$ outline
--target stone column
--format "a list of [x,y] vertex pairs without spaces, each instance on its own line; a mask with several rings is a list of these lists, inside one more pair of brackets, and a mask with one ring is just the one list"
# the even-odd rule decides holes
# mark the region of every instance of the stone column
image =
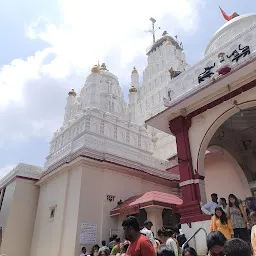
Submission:
[[155,206],[146,208],[145,209],[147,213],[147,220],[151,221],[153,224],[152,231],[154,234],[156,238],[157,236],[157,231],[162,228],[163,225],[162,214],[163,209]]
[[177,151],[179,165],[180,179],[180,184],[183,202],[183,206],[179,207],[179,211],[181,215],[181,223],[188,223],[190,226],[192,221],[193,222],[209,219],[209,217],[202,214],[201,210],[200,202],[201,200],[199,182],[204,178],[198,174],[195,174],[193,170],[191,155],[189,138],[188,131],[191,125],[191,119],[187,119],[183,116],[179,116],[169,122],[169,127],[172,134],[176,137]]

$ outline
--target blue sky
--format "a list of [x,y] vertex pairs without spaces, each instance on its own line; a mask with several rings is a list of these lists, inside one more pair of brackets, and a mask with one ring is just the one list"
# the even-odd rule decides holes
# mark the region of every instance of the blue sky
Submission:
[[217,29],[225,23],[218,8],[219,4],[229,15],[236,11],[240,14],[256,12],[256,2],[252,0],[247,0],[245,5],[242,1],[234,0],[161,0],[157,2],[139,1],[132,0],[128,3],[122,4],[116,0],[105,1],[101,0],[92,3],[82,0],[48,0],[40,1],[25,0],[21,1],[13,0],[5,0],[1,2],[0,15],[1,50],[0,65],[0,87],[2,92],[0,96],[0,177],[18,163],[23,162],[43,166],[49,147],[49,141],[54,131],[59,128],[62,122],[67,92],[70,88],[74,88],[78,91],[82,86],[91,68],[98,60],[106,62],[108,69],[118,76],[125,95],[129,87],[130,73],[134,64],[141,73],[146,61],[145,50],[151,43],[151,37],[143,32],[151,26],[148,19],[152,16],[157,19],[158,25],[162,28],[158,36],[166,29],[172,36],[177,35],[183,43],[188,63],[192,65],[202,58],[205,47]]

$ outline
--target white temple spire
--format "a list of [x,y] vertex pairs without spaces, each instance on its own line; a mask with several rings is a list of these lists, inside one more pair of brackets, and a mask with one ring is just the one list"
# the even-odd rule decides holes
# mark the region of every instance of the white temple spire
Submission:
[[75,113],[75,107],[76,97],[76,93],[73,88],[68,94],[66,107],[65,108],[64,125],[74,117]]

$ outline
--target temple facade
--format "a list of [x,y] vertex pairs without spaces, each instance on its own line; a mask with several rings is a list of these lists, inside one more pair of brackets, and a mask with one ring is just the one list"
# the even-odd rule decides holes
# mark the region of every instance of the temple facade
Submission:
[[[227,198],[232,193],[242,200],[252,196],[251,191],[256,188],[255,176],[255,157],[256,87],[255,73],[256,53],[256,14],[238,15],[229,18],[227,23],[216,32],[206,48],[204,58],[192,67],[181,74],[170,83],[168,88],[169,96],[165,101],[166,109],[146,121],[147,125],[175,136],[177,145],[177,156],[179,160],[180,186],[183,200],[183,204],[179,209],[183,229],[187,235],[192,235],[199,228],[209,229],[209,217],[201,213],[201,205],[210,200],[210,194],[216,192],[221,197]],[[202,256],[206,246],[202,243],[204,234],[203,232],[196,237],[194,246]]]
[[[0,181],[0,200],[1,254],[28,256],[59,255],[63,256],[78,255],[82,246],[89,247],[115,233],[122,237],[121,223],[126,216],[132,214],[138,217],[141,223],[146,219],[150,219],[154,225],[154,233],[163,226],[171,227],[181,222],[184,233],[189,237],[199,228],[204,227],[208,232],[209,216],[202,214],[201,207],[213,192],[217,192],[219,196],[227,198],[228,194],[233,193],[242,199],[251,196],[251,190],[256,187],[255,156],[256,95],[255,86],[256,15],[236,15],[216,32],[206,49],[204,58],[191,67],[187,64],[181,43],[166,33],[147,49],[147,65],[142,73],[142,84],[139,77],[140,73],[135,66],[131,72],[131,85],[129,91],[129,103],[125,101],[117,76],[107,69],[106,64],[92,66],[91,72],[78,94],[73,89],[67,94],[66,106],[62,123],[51,139],[49,152],[43,168],[21,163],[10,173]],[[205,250],[205,245],[200,243],[200,234],[193,245],[199,252]]]

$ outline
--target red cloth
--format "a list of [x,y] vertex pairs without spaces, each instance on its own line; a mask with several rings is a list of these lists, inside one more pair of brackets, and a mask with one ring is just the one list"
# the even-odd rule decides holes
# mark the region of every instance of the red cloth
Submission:
[[219,7],[223,16],[225,20],[229,21],[233,18],[231,14],[231,16],[229,16],[221,9],[221,7]]
[[149,239],[145,236],[144,235],[140,235],[137,240],[136,240],[130,244],[126,253],[127,256],[156,256],[156,253],[154,248],[152,244]]

